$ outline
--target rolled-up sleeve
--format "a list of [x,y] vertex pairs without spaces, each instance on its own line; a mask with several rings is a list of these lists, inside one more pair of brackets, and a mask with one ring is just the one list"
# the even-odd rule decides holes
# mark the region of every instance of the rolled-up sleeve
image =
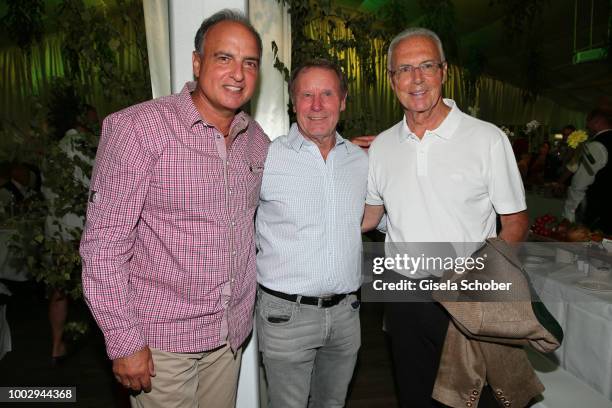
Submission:
[[82,277],[85,299],[105,337],[108,356],[114,359],[132,354],[146,345],[135,310],[131,304],[133,294],[130,288],[130,262],[136,237],[136,228],[142,211],[150,180],[151,169],[154,164],[153,156],[145,145],[143,135],[135,124],[131,116],[119,113],[111,115],[105,119],[92,177],[87,212],[86,224],[80,246],[83,269]]

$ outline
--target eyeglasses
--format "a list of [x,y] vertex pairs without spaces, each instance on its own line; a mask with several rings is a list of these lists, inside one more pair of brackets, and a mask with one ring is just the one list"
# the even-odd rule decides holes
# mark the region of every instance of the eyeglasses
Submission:
[[410,76],[418,69],[422,75],[427,76],[432,76],[436,74],[440,68],[444,66],[445,62],[425,62],[417,66],[409,65],[403,65],[399,66],[396,70],[389,70],[389,73],[394,76],[398,79],[406,78]]

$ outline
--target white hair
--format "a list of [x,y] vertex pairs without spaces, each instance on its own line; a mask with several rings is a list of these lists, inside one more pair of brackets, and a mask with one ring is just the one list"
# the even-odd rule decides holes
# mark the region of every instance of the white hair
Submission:
[[387,58],[387,63],[388,69],[392,69],[391,62],[392,64],[392,55],[394,50],[400,42],[408,38],[414,37],[416,36],[427,37],[433,40],[437,47],[441,58],[441,62],[445,62],[445,56],[442,44],[440,39],[436,33],[428,29],[420,27],[413,27],[405,30],[400,33],[393,38],[389,46]]

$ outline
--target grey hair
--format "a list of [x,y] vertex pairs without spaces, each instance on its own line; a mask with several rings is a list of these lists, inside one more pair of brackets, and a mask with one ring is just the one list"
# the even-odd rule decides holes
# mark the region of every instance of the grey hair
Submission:
[[215,25],[224,21],[230,21],[238,23],[242,25],[250,31],[255,36],[259,49],[259,56],[261,59],[262,49],[262,41],[259,34],[243,13],[238,10],[228,9],[222,9],[204,20],[198,30],[195,37],[194,43],[195,51],[202,55],[204,52],[203,46],[207,32]]
[[442,43],[438,35],[434,32],[428,29],[420,27],[413,27],[406,29],[394,37],[391,42],[389,46],[387,57],[387,65],[388,69],[392,69],[391,62],[392,64],[392,56],[393,52],[399,43],[404,40],[413,37],[419,36],[423,37],[427,37],[434,41],[438,49],[439,54],[441,58],[441,62],[445,62],[445,56],[443,48]]

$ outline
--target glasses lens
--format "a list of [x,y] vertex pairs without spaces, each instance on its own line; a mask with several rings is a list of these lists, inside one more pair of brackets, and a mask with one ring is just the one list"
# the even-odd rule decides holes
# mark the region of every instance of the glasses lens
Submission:
[[420,69],[424,75],[434,75],[438,68],[438,65],[433,63],[424,63],[419,66]]

